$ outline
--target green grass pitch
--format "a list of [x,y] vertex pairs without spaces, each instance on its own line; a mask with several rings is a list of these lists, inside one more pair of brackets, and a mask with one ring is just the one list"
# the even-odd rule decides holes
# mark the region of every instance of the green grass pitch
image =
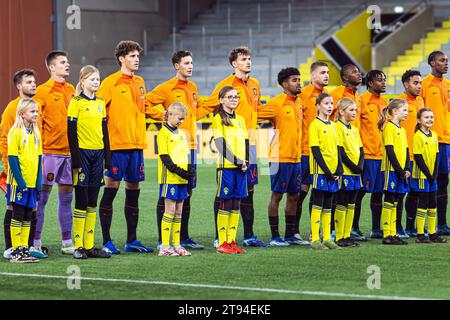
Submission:
[[[373,295],[388,297],[408,297],[446,299],[450,296],[450,271],[448,267],[450,244],[416,245],[411,239],[408,246],[382,246],[379,241],[364,242],[360,248],[348,248],[341,250],[313,251],[304,247],[293,246],[285,248],[251,248],[244,255],[219,255],[213,250],[214,224],[212,205],[216,187],[214,165],[200,165],[198,172],[198,185],[192,200],[190,231],[192,238],[206,246],[204,251],[192,251],[192,257],[159,257],[155,254],[133,254],[123,253],[108,260],[95,260],[77,261],[59,252],[60,236],[56,210],[56,188],[53,192],[47,210],[42,243],[50,247],[50,258],[37,264],[29,265],[15,265],[0,259],[0,299],[196,299],[350,299],[369,298]],[[158,189],[156,182],[156,161],[146,161],[147,181],[142,184],[138,238],[144,243],[155,248],[157,227],[155,221],[155,207]],[[270,195],[269,176],[261,176],[255,194],[255,234],[267,241],[270,237],[267,214],[267,206]],[[111,235],[117,246],[122,249],[125,241],[125,220],[123,212],[124,194],[122,186],[115,203]],[[69,290],[67,286],[67,268],[73,265],[80,266],[80,277],[109,279],[110,281],[81,279],[81,290]],[[380,268],[380,289],[369,290],[367,284],[369,278],[368,267],[374,265]],[[370,211],[367,196],[364,201],[360,228],[368,235],[370,228]],[[305,202],[304,217],[301,222],[302,236],[307,237],[309,233],[309,217]],[[96,245],[101,247],[101,233],[99,220],[97,218]],[[6,275],[11,273],[29,274],[50,276],[49,278]],[[283,207],[280,207],[280,230],[284,230]],[[242,240],[242,221],[237,236]],[[5,201],[2,197],[1,208],[5,208]],[[3,248],[3,229],[0,240]],[[260,289],[278,289],[278,292]]]

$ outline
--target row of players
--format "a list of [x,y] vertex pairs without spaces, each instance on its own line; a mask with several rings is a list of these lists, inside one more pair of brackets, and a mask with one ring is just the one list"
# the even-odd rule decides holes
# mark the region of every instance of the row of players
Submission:
[[[177,73],[176,77],[161,85],[147,95],[143,79],[133,74],[138,70],[140,47],[136,42],[124,41],[117,46],[115,55],[122,70],[105,79],[96,95],[104,100],[108,114],[108,125],[103,125],[100,134],[109,129],[111,159],[106,158],[107,171],[105,179],[106,186],[100,205],[100,214],[105,252],[120,253],[109,236],[112,214],[112,205],[122,178],[126,183],[125,213],[127,222],[127,238],[126,251],[151,252],[150,248],[144,246],[135,238],[138,215],[139,182],[145,178],[142,151],[145,147],[145,115],[162,121],[163,113],[152,107],[161,103],[166,108],[178,101],[187,106],[187,116],[180,128],[186,130],[191,151],[190,162],[195,173],[196,160],[195,121],[216,110],[219,103],[219,91],[225,86],[229,85],[235,88],[239,99],[236,112],[244,118],[249,135],[249,163],[246,176],[248,192],[240,204],[244,225],[244,246],[268,246],[253,234],[253,192],[257,179],[255,131],[259,112],[264,108],[260,102],[260,93],[258,81],[249,76],[251,69],[250,51],[246,48],[236,48],[231,51],[229,58],[235,72],[218,84],[212,95],[205,101],[199,100],[196,85],[188,80],[192,75],[192,54],[184,51],[175,54],[172,61]],[[270,155],[273,163],[296,164],[301,154],[301,192],[296,182],[296,191],[288,190],[290,178],[297,177],[289,168],[280,168],[274,176],[281,186],[272,185],[273,192],[269,206],[269,217],[272,233],[271,245],[306,244],[299,234],[299,225],[302,203],[309,189],[309,162],[308,127],[317,114],[316,98],[320,93],[325,92],[328,81],[328,66],[322,62],[315,62],[311,67],[312,82],[301,91],[299,75],[293,74],[283,78],[288,70],[280,72],[279,82],[285,92],[272,100],[267,106],[274,106],[265,119],[270,119],[279,133],[279,145],[271,147],[277,155]],[[51,76],[50,80],[33,93],[34,77],[32,73],[16,74],[15,82],[21,96],[9,105],[2,118],[2,138],[10,131],[5,129],[14,117],[20,98],[33,97],[40,104],[43,141],[43,185],[37,210],[37,219],[31,218],[32,230],[35,223],[33,248],[41,254],[41,236],[45,206],[54,181],[59,184],[59,197],[58,212],[63,240],[63,252],[72,253],[75,249],[72,244],[72,168],[80,169],[82,164],[72,165],[66,121],[68,105],[75,94],[73,87],[64,80],[69,76],[70,68],[66,53],[53,51],[46,60]],[[357,67],[349,65],[342,69],[341,74],[344,85],[337,88],[332,94],[335,102],[346,96],[356,102],[358,112],[354,123],[361,133],[366,163],[363,173],[363,188],[356,200],[352,236],[362,240],[358,225],[360,213],[360,204],[365,192],[372,192],[371,205],[373,221],[372,238],[380,237],[381,198],[383,190],[380,166],[382,156],[381,137],[374,128],[382,108],[388,104],[380,95],[385,89],[385,76],[381,71],[373,70],[367,74],[368,93],[358,96],[357,89],[361,82],[361,76]],[[439,163],[445,163],[447,151],[446,129],[447,93],[448,81],[442,77],[447,71],[448,58],[441,52],[433,52],[428,59],[434,73],[423,80],[426,87],[421,91],[437,118],[436,126],[440,144]],[[417,123],[415,113],[424,105],[420,95],[421,78],[419,73],[408,71],[403,78],[406,92],[404,97],[411,109],[407,121]],[[83,170],[78,170],[75,210],[84,212],[90,209],[91,221],[95,216],[93,210],[96,206],[98,193],[92,192]],[[181,229],[182,246],[197,249],[203,247],[189,238],[188,227],[190,208],[190,197],[195,186],[195,174],[189,179],[188,198],[183,203]],[[290,105],[295,109],[300,108],[300,118],[296,118],[298,130],[296,140],[285,134],[288,122],[278,110]],[[288,193],[285,240],[278,235],[278,207],[283,193]],[[448,167],[440,166],[440,173],[437,177],[439,204],[446,204],[448,177]],[[410,193],[407,200],[408,217],[413,216],[417,207],[417,196]],[[438,232],[448,234],[445,218],[445,207],[438,212]],[[162,197],[157,205],[158,227],[163,219],[165,207]],[[10,206],[5,218],[5,227],[9,227],[12,214]],[[223,202],[217,197],[215,203],[216,216]],[[9,236],[9,232],[5,232],[6,247],[11,248]],[[94,256],[102,254],[99,249],[89,253]],[[409,142],[413,136],[407,126]],[[2,143],[4,161],[7,154]],[[295,143],[285,143],[284,138]],[[400,235],[403,229],[397,228]],[[84,247],[96,249],[89,245]]]

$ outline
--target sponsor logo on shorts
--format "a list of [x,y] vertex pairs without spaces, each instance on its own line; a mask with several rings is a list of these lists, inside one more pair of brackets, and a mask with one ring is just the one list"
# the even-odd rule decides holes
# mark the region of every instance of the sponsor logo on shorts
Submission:
[[51,182],[53,181],[55,176],[54,177],[54,173],[48,173],[47,176],[47,180]]
[[170,191],[171,195],[174,196],[175,194],[175,189],[173,186]]
[[119,174],[118,173],[118,167],[112,167],[111,170],[111,172],[115,175]]
[[228,195],[229,191],[229,190],[226,186],[224,189],[224,194],[227,195]]
[[144,166],[142,163],[140,166],[140,172],[143,173],[144,173]]
[[20,191],[17,195],[17,199],[20,201],[22,198],[23,197],[21,192]]
[[282,188],[283,190],[286,186],[286,182],[282,182]]

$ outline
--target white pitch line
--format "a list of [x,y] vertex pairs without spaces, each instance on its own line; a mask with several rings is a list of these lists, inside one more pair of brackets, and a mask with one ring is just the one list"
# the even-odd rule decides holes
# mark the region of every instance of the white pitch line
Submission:
[[[156,285],[176,286],[183,287],[205,288],[214,289],[232,290],[243,291],[258,292],[277,293],[299,295],[321,296],[349,298],[368,299],[395,300],[435,300],[435,299],[412,297],[389,296],[379,295],[350,294],[346,293],[323,292],[317,291],[302,291],[279,289],[246,287],[228,286],[204,284],[195,284],[160,281],[137,280],[125,279],[91,278],[92,277],[72,277],[71,275],[70,279],[76,279],[88,281],[133,283],[135,284]],[[56,279],[62,279],[67,280],[70,276],[62,276],[39,274],[30,274],[14,273],[0,272],[0,276],[21,277]]]

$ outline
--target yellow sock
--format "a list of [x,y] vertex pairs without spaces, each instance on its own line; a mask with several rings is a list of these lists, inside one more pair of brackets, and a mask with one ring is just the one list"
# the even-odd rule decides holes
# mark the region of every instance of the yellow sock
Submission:
[[223,244],[225,242],[227,242],[227,229],[229,224],[230,212],[222,210],[218,211],[217,223],[217,227],[219,239],[219,246]]
[[346,214],[347,208],[343,206],[339,205],[337,205],[335,211],[334,220],[336,236],[336,241],[340,240],[340,239],[344,238],[344,233]]
[[324,241],[330,240],[331,238],[331,209],[323,209],[322,212],[321,218],[322,222],[323,238]]
[[180,241],[181,223],[181,215],[174,217],[172,225],[172,244],[175,248],[176,247],[180,246]]
[[393,204],[388,202],[384,202],[383,205],[381,219],[382,224],[383,236],[385,238],[389,236],[390,236],[391,229],[390,231],[391,216],[392,210],[394,206]]
[[418,207],[416,216],[417,226],[417,234],[421,234],[422,235],[424,234],[425,224],[425,216],[427,212],[427,209],[423,209],[419,208]]
[[171,246],[170,245],[170,238],[172,230],[172,226],[174,218],[174,216],[164,213],[161,224],[161,230],[162,246],[167,247]]
[[235,243],[239,220],[240,216],[239,211],[233,210],[230,212],[229,221],[228,219],[227,238],[228,242],[230,243],[234,241]]
[[391,211],[390,222],[390,235],[392,236],[396,236],[397,233],[395,232],[397,231],[396,226],[397,214],[396,210],[398,202],[394,202],[393,207]]
[[428,230],[429,234],[435,234],[436,232],[436,223],[437,209],[435,208],[429,208],[428,211]]
[[350,236],[353,224],[355,208],[355,204],[349,204],[347,210],[345,218],[344,237],[345,238],[350,238]]
[[92,249],[94,246],[94,236],[95,232],[96,216],[96,208],[88,207],[87,209],[87,213],[85,222],[84,235],[84,248],[88,250]]
[[28,242],[30,233],[31,221],[23,221],[21,231],[21,238],[20,236],[21,242],[21,247],[28,247]]
[[312,206],[311,217],[311,228],[312,238],[312,242],[319,241],[320,241],[320,223],[321,219],[322,207],[319,207],[314,205]]
[[22,226],[22,222],[12,219],[11,221],[10,230],[12,245],[12,246],[14,249],[20,247],[21,245],[21,236]]
[[73,216],[73,230],[74,234],[75,246],[77,248],[83,247],[84,243],[83,242],[84,232],[86,220],[87,212],[83,210],[74,209]]

